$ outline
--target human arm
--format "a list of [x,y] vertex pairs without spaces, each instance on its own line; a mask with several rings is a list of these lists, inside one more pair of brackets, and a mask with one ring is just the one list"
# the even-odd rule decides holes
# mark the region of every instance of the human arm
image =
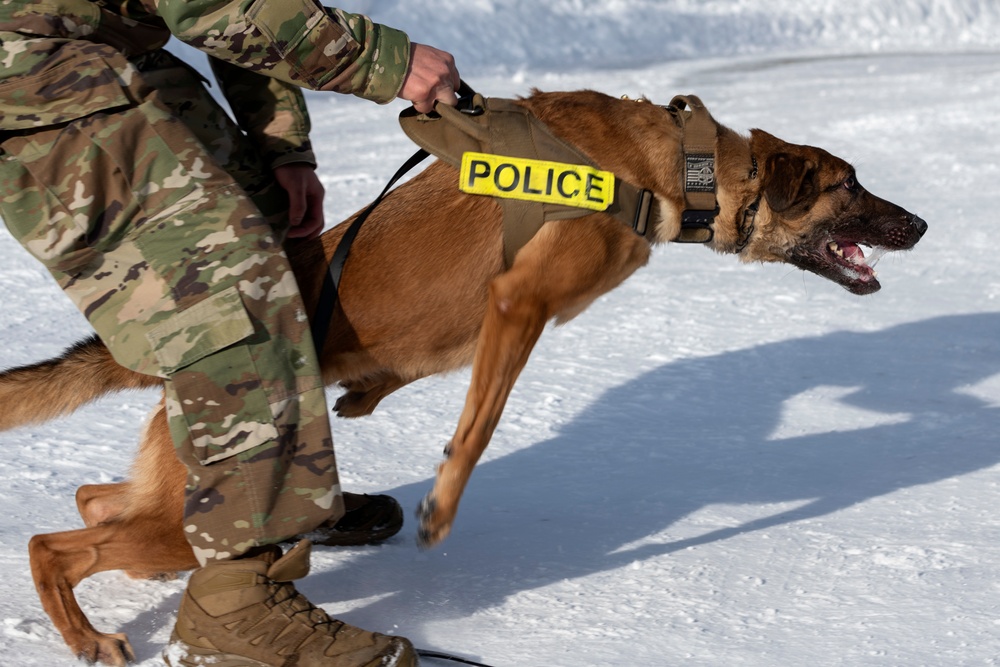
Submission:
[[412,44],[405,33],[373,21],[366,16],[323,7],[314,0],[258,0],[248,5],[236,0],[157,0],[157,12],[175,36],[219,59],[300,87],[353,94],[382,104],[399,96],[412,102],[422,111],[430,110],[435,98],[454,105],[454,94],[448,92],[446,83],[454,90],[458,87],[458,73],[451,54],[424,45]]
[[298,87],[210,57],[212,69],[238,123],[256,147],[278,184],[288,195],[289,238],[313,238],[321,232],[324,224],[323,204],[324,188],[315,171],[316,161],[309,138],[311,125],[305,101]]
[[300,89],[292,85],[211,57],[209,61],[220,88],[230,107],[237,122],[255,145],[267,165],[272,168],[292,162],[305,162],[315,166],[316,160],[309,137],[311,124],[305,100]]
[[314,0],[255,1],[249,4],[236,0],[158,0],[156,11],[176,37],[216,58],[300,87],[352,94],[378,102],[387,102],[395,98],[400,91],[409,65],[410,45],[408,37],[402,32],[374,22],[366,16],[323,7]]

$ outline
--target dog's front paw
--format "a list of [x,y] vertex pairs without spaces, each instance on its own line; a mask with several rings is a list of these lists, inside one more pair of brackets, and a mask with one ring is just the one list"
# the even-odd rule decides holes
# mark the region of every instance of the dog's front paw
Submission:
[[444,540],[450,532],[451,520],[445,519],[432,492],[419,503],[416,513],[417,518],[419,522],[417,536],[417,542],[419,547],[424,549],[432,547]]

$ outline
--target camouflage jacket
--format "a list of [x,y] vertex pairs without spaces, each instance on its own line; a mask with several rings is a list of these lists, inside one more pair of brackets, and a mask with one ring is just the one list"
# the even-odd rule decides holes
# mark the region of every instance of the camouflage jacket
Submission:
[[[408,66],[410,45],[406,34],[376,23],[365,16],[322,7],[314,0],[107,0],[0,0],[0,80],[36,72],[46,53],[33,53],[30,46],[2,45],[6,41],[44,37],[87,40],[111,45],[131,58],[163,47],[172,35],[208,54],[223,92],[243,128],[263,149],[273,166],[292,161],[314,161],[308,146],[309,120],[300,88],[349,93],[384,104],[397,96]],[[3,112],[8,102],[0,92],[0,129],[22,129],[10,123],[13,111]]]

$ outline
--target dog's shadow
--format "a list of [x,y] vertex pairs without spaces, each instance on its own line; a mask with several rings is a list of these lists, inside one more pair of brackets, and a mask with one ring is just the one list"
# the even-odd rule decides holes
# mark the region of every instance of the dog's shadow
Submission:
[[[407,619],[407,631],[419,642],[413,618],[425,623],[463,616],[497,605],[513,594],[752,531],[831,513],[878,496],[978,470],[1000,462],[1000,377],[1000,340],[1000,312],[942,317],[869,333],[846,332],[769,344],[714,356],[668,363],[609,391],[551,439],[480,465],[473,475],[451,537],[441,546],[423,555],[414,548],[414,519],[392,543],[311,578],[306,588],[317,602],[369,601],[351,609],[348,621],[379,628],[392,619]],[[681,518],[713,504],[755,505],[786,504],[777,510],[764,508],[752,520],[682,536],[670,535],[671,526]],[[430,487],[431,480],[391,490],[409,510]],[[799,409],[821,422],[816,428],[797,419],[804,433],[787,432],[783,412]]]
[[[482,464],[474,472],[451,537],[438,548],[422,553],[414,546],[415,520],[410,518],[401,534],[382,547],[362,548],[332,570],[315,573],[300,585],[313,601],[335,609],[347,622],[382,631],[393,622],[420,646],[426,624],[469,615],[500,604],[511,595],[753,531],[825,515],[898,490],[968,473],[1000,462],[1000,442],[993,436],[1000,428],[1000,312],[942,317],[869,333],[835,333],[665,364],[609,391],[550,439]],[[718,503],[759,509],[742,513],[753,518],[698,531],[696,522],[675,526],[681,518]],[[431,486],[431,479],[389,490],[410,511]],[[137,635],[140,654],[156,650],[141,641],[153,620],[144,613],[123,629]],[[179,598],[173,594],[152,615],[171,614]],[[788,410],[806,410],[806,418],[782,419]]]

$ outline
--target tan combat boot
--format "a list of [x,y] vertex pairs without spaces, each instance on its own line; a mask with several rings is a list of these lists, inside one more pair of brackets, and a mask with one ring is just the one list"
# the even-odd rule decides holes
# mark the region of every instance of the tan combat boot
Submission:
[[365,631],[330,618],[324,611],[314,606],[289,583],[308,574],[311,542],[301,541],[285,555],[275,546],[263,548],[259,554],[243,559],[213,563],[193,573],[181,603],[176,624],[164,658],[171,667],[192,667],[204,665],[223,667],[412,667],[418,664],[412,645],[405,639]]

